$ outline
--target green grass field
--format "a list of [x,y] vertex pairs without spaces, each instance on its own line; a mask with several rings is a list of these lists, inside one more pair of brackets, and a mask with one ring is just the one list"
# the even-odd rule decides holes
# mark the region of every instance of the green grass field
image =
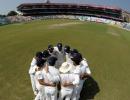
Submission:
[[30,66],[30,63],[36,51],[41,51],[47,48],[48,44],[54,44],[54,46],[57,42],[61,42],[64,44],[69,44],[71,47],[76,48],[86,57],[89,62],[93,77],[97,82],[101,91],[95,96],[95,100],[130,100],[130,42],[130,32],[111,26],[105,24],[101,24],[86,22],[82,22],[74,20],[57,19],[51,20],[44,20],[34,21],[27,23],[15,24],[3,26],[0,27],[0,85],[0,100],[31,100],[34,98],[32,90],[28,73],[28,70]]

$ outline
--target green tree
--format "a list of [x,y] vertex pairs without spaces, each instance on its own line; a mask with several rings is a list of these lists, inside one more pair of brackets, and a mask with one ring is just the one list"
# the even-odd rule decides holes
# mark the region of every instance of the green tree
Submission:
[[6,15],[9,16],[14,16],[18,14],[16,11],[11,11]]

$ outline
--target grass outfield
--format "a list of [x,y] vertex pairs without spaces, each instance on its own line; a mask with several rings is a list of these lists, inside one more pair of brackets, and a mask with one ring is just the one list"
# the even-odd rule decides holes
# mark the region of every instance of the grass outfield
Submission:
[[130,90],[130,32],[114,27],[103,24],[76,21],[74,20],[56,20],[49,20],[33,21],[28,23],[16,24],[8,25],[0,27],[0,85],[0,100],[32,100],[33,96],[33,92],[32,91],[29,77],[28,72],[32,58],[36,51],[40,51],[46,48],[48,44],[56,44],[57,42],[61,42],[64,44],[68,44],[74,48],[76,48],[88,59],[92,74],[93,77],[97,82],[101,91],[95,96],[95,100],[130,100],[130,94],[129,96]]

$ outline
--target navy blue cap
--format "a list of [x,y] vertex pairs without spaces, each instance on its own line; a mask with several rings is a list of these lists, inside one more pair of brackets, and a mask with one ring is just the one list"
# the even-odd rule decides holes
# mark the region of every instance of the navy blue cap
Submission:
[[73,49],[69,52],[73,55],[75,53],[79,53],[77,49]]
[[42,58],[42,52],[36,52],[36,55],[34,55],[38,58]]
[[50,53],[52,53],[54,49],[53,46],[54,45],[48,45],[48,49]]
[[64,52],[69,53],[70,51],[70,46],[66,45],[64,48]]
[[57,46],[60,52],[62,49],[62,43],[57,43]]
[[48,45],[48,49],[51,48],[53,48],[53,45],[49,44],[51,45]]
[[38,67],[42,67],[46,61],[42,59],[38,59],[36,64]]
[[62,43],[57,43],[57,47],[62,47]]
[[48,58],[50,55],[48,51],[49,50],[44,50],[42,54],[43,54],[43,58]]
[[73,60],[78,66],[81,61],[81,54],[79,53],[73,53],[71,57],[72,62]]

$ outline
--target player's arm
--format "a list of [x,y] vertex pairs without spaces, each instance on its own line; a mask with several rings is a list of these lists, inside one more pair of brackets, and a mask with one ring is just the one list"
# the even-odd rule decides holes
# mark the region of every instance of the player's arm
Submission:
[[91,72],[88,66],[86,68],[86,72],[80,75],[80,78],[83,79],[87,78],[91,76]]
[[87,73],[85,73],[81,75],[81,79],[84,79],[90,77],[91,75]]
[[70,86],[74,86],[75,85],[71,82],[66,82],[62,83],[62,86],[66,87]]
[[55,84],[50,82],[46,82],[42,79],[40,79],[38,80],[41,85],[50,86],[55,87],[57,85]]
[[50,86],[55,86],[57,85],[53,83],[48,81],[46,83],[44,77],[42,73],[39,73],[38,76],[38,81],[41,85]]

